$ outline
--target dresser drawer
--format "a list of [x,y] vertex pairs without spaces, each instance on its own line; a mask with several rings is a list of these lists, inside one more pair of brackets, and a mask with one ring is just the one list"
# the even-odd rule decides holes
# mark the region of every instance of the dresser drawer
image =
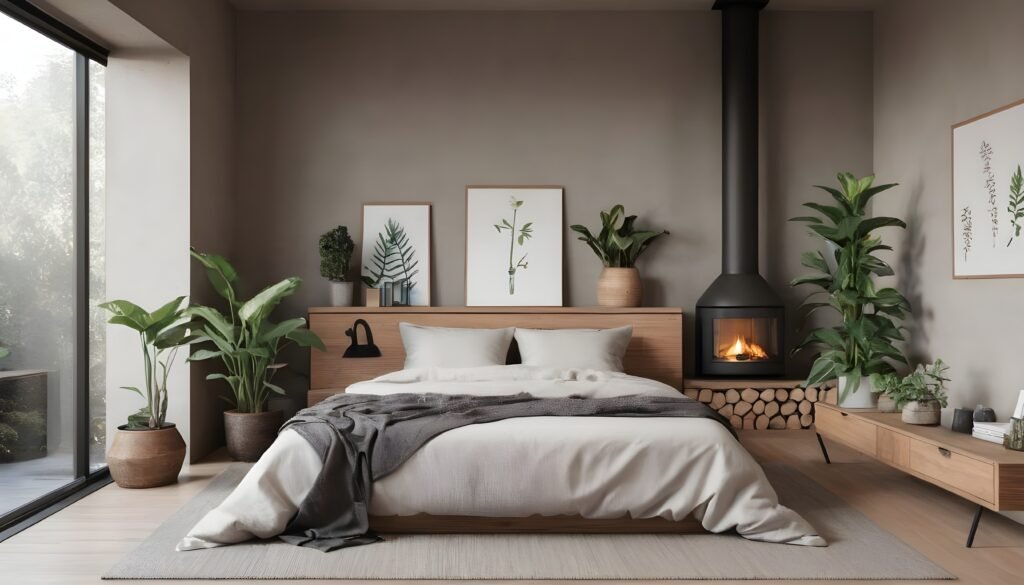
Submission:
[[878,426],[877,431],[877,455],[878,459],[892,465],[903,468],[909,468],[910,464],[910,444],[912,440],[907,436]]
[[910,449],[910,469],[928,477],[940,484],[947,485],[985,501],[994,503],[994,468],[992,464],[974,459],[920,440],[911,440]]
[[871,456],[876,456],[876,426],[871,423],[827,407],[820,407],[816,409],[815,420],[816,431],[823,435]]

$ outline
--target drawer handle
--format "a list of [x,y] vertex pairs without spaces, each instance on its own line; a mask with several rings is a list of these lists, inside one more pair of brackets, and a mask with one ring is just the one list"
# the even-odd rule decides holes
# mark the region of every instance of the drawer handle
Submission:
[[840,412],[841,416],[845,417],[849,416],[849,413],[844,412]]
[[941,455],[948,458],[951,457],[951,451],[947,449],[942,447],[938,447],[938,450]]

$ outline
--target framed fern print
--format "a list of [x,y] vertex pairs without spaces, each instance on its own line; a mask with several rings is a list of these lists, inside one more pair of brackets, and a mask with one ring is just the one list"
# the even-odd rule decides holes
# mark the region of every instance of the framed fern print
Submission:
[[563,302],[563,188],[558,186],[467,186],[466,301],[467,306],[562,306]]
[[953,278],[981,278],[1024,277],[1024,155],[1024,100],[954,125],[952,129],[952,206]]
[[384,282],[396,283],[407,280],[411,285],[410,294],[410,304],[414,306],[430,306],[431,299],[430,232],[431,207],[430,203],[368,203],[363,205],[361,252],[361,276],[364,284],[378,289]]

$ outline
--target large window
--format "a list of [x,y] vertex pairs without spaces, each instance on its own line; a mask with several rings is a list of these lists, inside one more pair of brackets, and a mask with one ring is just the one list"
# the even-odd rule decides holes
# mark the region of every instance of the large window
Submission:
[[95,307],[104,294],[104,70],[105,54],[81,48],[83,39],[24,2],[0,0],[0,529],[103,475],[105,443],[104,321]]

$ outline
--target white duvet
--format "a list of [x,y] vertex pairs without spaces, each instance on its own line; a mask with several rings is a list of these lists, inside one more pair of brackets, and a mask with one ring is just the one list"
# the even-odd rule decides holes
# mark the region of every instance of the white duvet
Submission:
[[[801,516],[781,504],[759,465],[725,428],[713,420],[685,418],[529,417],[467,426],[445,432],[428,443],[392,474],[374,482],[370,512],[375,516],[428,514],[503,517],[524,517],[532,515],[580,515],[587,518],[661,518],[680,521],[692,513],[710,533],[734,530],[749,540],[816,546],[827,544]],[[322,468],[315,451],[294,431],[284,431],[224,502],[205,516],[177,546],[178,551],[213,547],[281,534]],[[399,392],[498,395],[527,392],[537,397],[579,396],[597,398],[637,394],[679,397],[679,392],[659,382],[618,373],[541,369],[524,366],[503,366],[482,368],[404,370],[349,387],[348,393],[390,394]]]

